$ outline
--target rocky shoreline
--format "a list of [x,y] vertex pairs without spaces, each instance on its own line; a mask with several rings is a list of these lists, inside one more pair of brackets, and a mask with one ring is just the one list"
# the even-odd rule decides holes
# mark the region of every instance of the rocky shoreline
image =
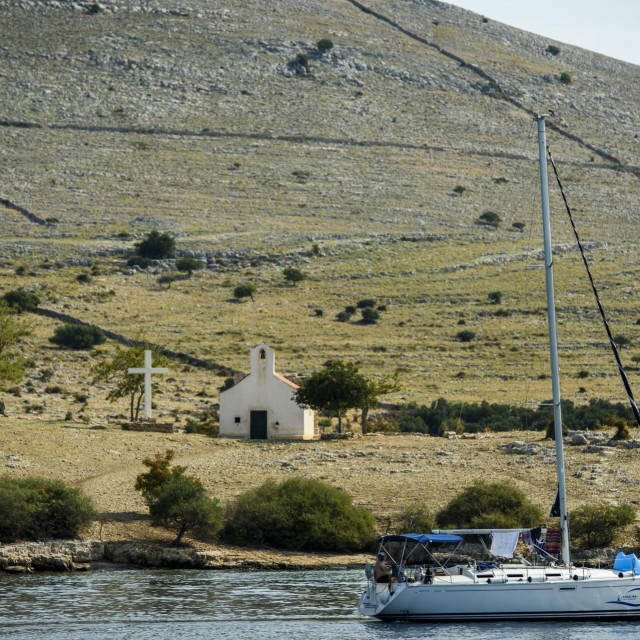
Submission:
[[34,572],[61,572],[86,571],[107,565],[143,568],[227,570],[295,570],[361,568],[368,557],[364,555],[329,555],[213,547],[201,549],[189,548],[172,548],[148,542],[90,540],[86,541],[65,541],[33,542],[0,546],[0,571],[13,574],[22,574]]
[[[152,542],[130,541],[63,541],[33,542],[0,546],[0,573],[21,574],[36,572],[63,572],[86,571],[105,567],[136,568],[227,570],[252,570],[265,571],[288,570],[316,570],[361,568],[365,562],[372,559],[367,554],[339,555],[276,551],[261,549],[252,550],[229,547],[183,548],[178,549],[164,546]],[[601,549],[586,551],[573,551],[572,558],[576,564],[592,567],[612,565],[617,552],[612,549]],[[472,556],[466,554],[455,560],[468,561]],[[636,549],[624,549],[626,553],[636,552]]]

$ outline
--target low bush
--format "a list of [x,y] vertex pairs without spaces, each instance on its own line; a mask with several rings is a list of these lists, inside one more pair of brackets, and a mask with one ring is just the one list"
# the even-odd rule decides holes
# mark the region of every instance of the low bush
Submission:
[[7,306],[19,312],[30,311],[39,306],[40,300],[36,294],[20,289],[7,292],[3,295],[2,299],[6,302]]
[[349,314],[354,314],[356,311],[356,307],[352,305],[347,305],[345,308],[345,312]]
[[77,276],[76,275],[76,279],[79,283],[86,284],[90,283],[92,280],[91,275],[87,273],[82,273]]
[[79,489],[68,487],[61,481],[34,477],[18,479],[5,477],[0,479],[0,541],[4,543],[22,540],[44,540],[52,538],[74,538],[97,517],[97,512],[90,498]]
[[94,325],[78,324],[64,324],[60,327],[57,327],[49,341],[61,347],[66,347],[70,349],[90,349],[97,344],[103,344],[106,340],[105,336],[101,328]]
[[152,264],[152,262],[149,258],[145,258],[141,256],[132,256],[127,260],[126,265],[130,267],[136,266],[142,268],[146,268]]
[[560,49],[557,46],[553,45],[548,45],[547,49],[546,47],[546,52],[550,53],[552,55],[556,56],[560,53]]
[[283,276],[285,280],[295,286],[299,282],[304,281],[307,277],[307,275],[299,269],[295,267],[287,267],[283,269]]
[[631,344],[631,339],[626,336],[620,334],[615,336],[614,337],[614,341],[619,348],[621,349]]
[[517,221],[513,223],[512,224],[512,228],[522,232],[523,231],[525,227],[525,223]]
[[426,533],[430,533],[436,526],[435,520],[431,511],[424,504],[418,504],[410,507],[401,512],[396,520],[397,525],[394,527],[399,534],[407,532]]
[[370,307],[372,308],[376,306],[376,300],[374,299],[366,298],[368,299],[363,299],[357,302],[357,308],[361,309],[365,308]]
[[319,40],[316,45],[317,49],[322,53],[331,50],[334,46],[333,42],[329,39],[325,38],[320,40]]
[[[555,423],[552,417],[550,417],[547,423],[547,426],[545,432],[545,438],[555,441]],[[566,424],[563,421],[562,430],[562,434],[564,438],[568,434],[569,430]]]
[[325,312],[321,309],[318,308],[314,309],[314,313],[315,317],[323,317],[324,313]]
[[492,305],[493,304],[500,304],[502,300],[502,293],[499,291],[493,291],[488,293],[488,298]]
[[180,271],[187,272],[188,276],[191,277],[194,271],[199,270],[203,267],[199,260],[192,258],[185,257],[180,259],[176,263],[176,269]]
[[420,416],[404,415],[398,421],[399,430],[402,432],[411,432],[428,433],[429,431],[427,426],[424,421]]
[[185,427],[185,433],[192,433],[206,435],[212,437],[218,436],[219,430],[219,416],[217,411],[212,409],[210,410],[200,412],[193,417],[195,418],[188,418]]
[[567,72],[562,72],[560,75],[560,82],[566,85],[567,85],[571,84],[573,80],[571,75]]
[[351,319],[351,314],[345,311],[341,311],[336,314],[335,319],[336,321],[341,322],[347,322]]
[[366,307],[361,310],[362,320],[362,324],[376,324],[378,319],[380,318],[380,314],[378,310],[370,307]]
[[472,341],[475,337],[475,332],[468,330],[461,330],[455,335],[455,339],[461,342],[468,342]]
[[175,240],[169,233],[161,233],[154,229],[140,242],[136,244],[137,252],[139,256],[151,259],[163,259],[173,257],[175,253]]
[[636,511],[630,504],[624,504],[616,506],[601,504],[589,504],[575,509],[570,513],[571,533],[573,539],[578,541],[581,547],[589,549],[606,547],[612,544],[622,529],[636,521]]
[[235,299],[241,299],[245,297],[250,297],[253,302],[254,300],[254,294],[258,291],[255,285],[248,283],[245,284],[240,284],[235,287],[233,292]]
[[458,185],[453,189],[454,194],[455,193],[461,195],[466,189],[464,186]]
[[361,551],[375,539],[375,521],[373,515],[365,509],[354,506],[349,495],[327,484],[311,479],[293,478],[278,484],[269,479],[259,487],[238,496],[228,509],[227,518],[223,536],[230,543],[248,546],[270,545],[284,549],[335,552]]
[[540,508],[530,502],[521,491],[508,483],[493,483],[477,482],[464,490],[451,500],[445,508],[438,512],[436,519],[440,527],[447,528],[508,528],[533,527],[540,523],[542,516],[542,512]]
[[498,227],[501,221],[500,216],[496,213],[492,211],[487,211],[479,216],[478,221],[479,223],[488,225],[494,227]]
[[53,336],[48,340],[61,347],[76,349],[90,349],[95,345],[104,343],[106,339],[101,329],[94,325],[84,325],[66,324],[56,328]]

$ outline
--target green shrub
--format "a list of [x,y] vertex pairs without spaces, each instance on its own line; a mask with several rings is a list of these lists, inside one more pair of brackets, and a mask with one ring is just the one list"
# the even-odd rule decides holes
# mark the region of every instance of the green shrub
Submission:
[[585,370],[582,370],[578,372],[577,377],[581,379],[583,379],[589,377],[589,372]]
[[256,293],[257,289],[255,285],[248,283],[240,284],[235,287],[233,294],[236,299],[241,299],[245,297],[250,297],[253,302],[254,300],[254,294]]
[[283,271],[283,275],[286,281],[294,285],[306,279],[307,275],[299,269],[294,267],[286,267]]
[[334,46],[333,42],[329,39],[324,38],[324,39],[319,40],[316,45],[316,46],[318,50],[319,51],[323,53],[332,49]]
[[89,525],[98,515],[90,498],[79,489],[67,487],[62,481],[39,478],[0,478],[0,541],[4,543],[20,540],[43,540],[51,538],[75,538],[83,528]]
[[402,432],[410,432],[429,433],[428,428],[424,421],[420,416],[404,415],[398,421],[399,430]]
[[295,550],[338,552],[358,551],[363,549],[375,538],[375,522],[371,512],[353,505],[351,497],[344,492],[316,480],[299,478],[293,478],[278,484],[269,479],[259,487],[238,496],[229,508],[224,533],[225,539],[230,543],[248,546],[270,545],[276,547]]
[[90,349],[97,344],[102,344],[107,340],[100,328],[94,325],[84,325],[66,324],[56,328],[53,336],[48,340],[58,346],[75,349]]
[[502,299],[502,293],[499,291],[493,291],[488,293],[488,298],[492,305],[493,304],[500,304]]
[[601,504],[588,504],[573,510],[570,514],[571,533],[574,540],[578,540],[581,547],[589,549],[606,547],[612,544],[621,530],[635,521],[636,517],[636,511],[629,503],[616,506]]
[[78,282],[83,284],[90,283],[92,279],[89,273],[81,273],[75,278]]
[[455,337],[457,341],[464,342],[468,342],[472,341],[475,337],[475,332],[468,330],[462,330],[457,333]]
[[335,319],[336,321],[341,322],[347,322],[351,319],[351,314],[345,311],[341,311],[336,314]]
[[200,537],[211,537],[216,535],[223,526],[223,510],[218,501],[209,497],[203,487],[198,480],[184,475],[171,475],[167,480],[147,493],[146,499],[151,517],[152,526],[161,526],[177,532],[177,538],[172,542],[172,546],[180,546],[184,534],[191,531]]
[[362,324],[376,324],[376,323],[380,316],[379,311],[370,307],[366,307],[361,310],[362,320]]
[[407,532],[428,533],[432,531],[436,525],[432,512],[423,504],[418,504],[410,507],[401,512],[396,519],[397,524],[395,528],[399,534]]
[[614,337],[614,341],[618,347],[622,349],[630,344],[631,344],[631,339],[626,336],[620,334],[615,336]]
[[492,211],[487,211],[479,216],[478,221],[479,223],[488,225],[494,227],[498,227],[501,221],[500,216],[496,213]]
[[[555,441],[555,425],[554,421],[551,416],[547,423],[547,426],[545,432],[545,438]],[[562,430],[562,434],[564,438],[568,434],[569,430],[566,424],[563,421]]]
[[345,312],[349,314],[354,314],[356,311],[356,307],[352,305],[347,305],[345,308]]
[[4,294],[2,299],[6,302],[7,306],[19,312],[30,311],[39,306],[40,300],[36,294],[21,289],[17,289],[8,292]]
[[573,80],[571,75],[567,72],[562,72],[560,75],[560,82],[566,85],[567,85],[571,84]]
[[235,382],[235,378],[233,377],[227,377],[224,381],[224,383],[219,387],[219,391],[221,392],[226,390],[234,386]]
[[87,394],[75,392],[73,395],[74,400],[79,403],[83,403],[82,404],[87,402],[88,398]]
[[370,307],[372,308],[376,306],[376,300],[374,299],[366,298],[368,299],[363,299],[357,302],[357,308],[361,309],[363,308]]
[[185,433],[192,433],[206,435],[212,437],[217,436],[219,432],[219,416],[217,411],[212,409],[200,412],[193,418],[188,418],[185,428]]
[[130,267],[135,266],[142,268],[146,268],[152,264],[152,262],[149,258],[145,258],[141,256],[132,256],[127,260],[126,265]]
[[512,224],[512,228],[522,232],[523,231],[525,227],[525,223],[517,221]]
[[318,308],[314,309],[314,313],[315,317],[323,317],[324,313],[325,312],[321,309]]
[[454,194],[455,193],[461,195],[466,189],[464,186],[458,185],[453,189]]
[[478,482],[465,489],[449,502],[445,508],[438,512],[436,519],[440,527],[447,528],[506,528],[533,527],[540,523],[542,516],[540,508],[530,502],[522,492],[509,483],[492,483]]
[[160,259],[171,258],[175,253],[175,240],[169,233],[159,233],[156,229],[149,233],[147,237],[140,242],[136,244],[138,254],[143,257],[151,259]]
[[198,260],[193,258],[183,257],[176,262],[176,268],[180,271],[187,272],[189,277],[191,277],[194,271],[198,270],[202,268],[202,263]]
[[546,49],[547,52],[555,56],[556,56],[560,53],[560,49],[557,46],[553,45],[549,45]]

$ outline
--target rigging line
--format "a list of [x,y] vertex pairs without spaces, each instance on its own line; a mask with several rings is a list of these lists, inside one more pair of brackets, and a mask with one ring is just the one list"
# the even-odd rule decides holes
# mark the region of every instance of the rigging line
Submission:
[[640,412],[635,401],[626,373],[623,366],[603,308],[601,304],[596,286],[594,282],[588,262],[585,256],[584,249],[577,231],[569,205],[557,170],[549,147],[547,145],[547,153],[569,218],[588,276],[602,320],[606,330],[613,353],[616,360],[620,375],[629,399],[630,404],[639,428],[640,426]]

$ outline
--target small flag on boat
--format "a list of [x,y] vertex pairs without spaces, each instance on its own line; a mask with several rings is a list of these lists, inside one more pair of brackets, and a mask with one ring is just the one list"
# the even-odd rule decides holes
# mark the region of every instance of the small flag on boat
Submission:
[[555,500],[550,512],[550,517],[560,517],[560,503],[559,486],[557,489]]

